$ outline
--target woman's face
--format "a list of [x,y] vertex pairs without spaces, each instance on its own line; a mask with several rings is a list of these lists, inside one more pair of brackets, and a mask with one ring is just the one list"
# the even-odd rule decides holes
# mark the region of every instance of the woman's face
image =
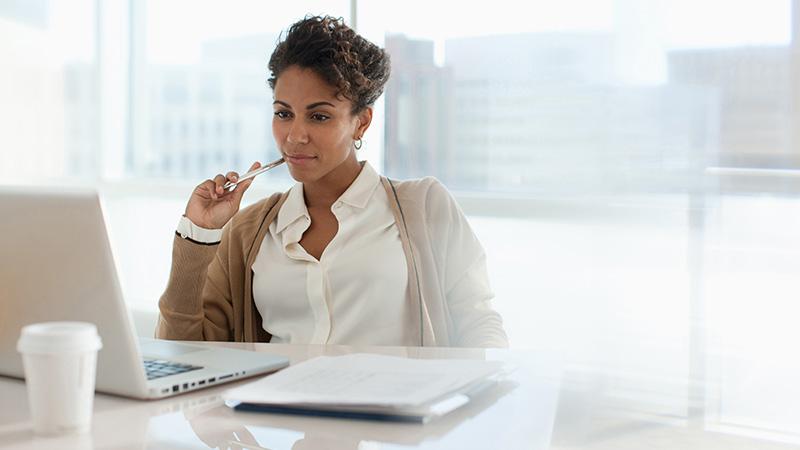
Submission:
[[274,112],[272,125],[275,141],[288,165],[290,173],[295,180],[305,183],[321,181],[352,180],[360,169],[352,142],[364,134],[371,118],[371,110],[353,116],[351,100],[336,97],[336,88],[328,84],[313,70],[290,66],[281,73],[275,83],[273,108]]

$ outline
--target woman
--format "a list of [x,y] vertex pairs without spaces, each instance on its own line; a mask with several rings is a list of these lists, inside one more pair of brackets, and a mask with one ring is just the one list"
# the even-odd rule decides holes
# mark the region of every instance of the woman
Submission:
[[442,185],[432,177],[398,182],[378,175],[368,163],[358,161],[356,153],[371,122],[373,106],[390,74],[389,58],[383,50],[359,36],[339,19],[309,16],[293,25],[268,61],[274,98],[273,135],[296,183],[287,193],[276,193],[239,212],[239,204],[252,179],[241,182],[232,192],[223,189],[224,183],[239,179],[234,171],[199,184],[192,193],[174,240],[172,269],[168,285],[161,299],[157,336],[164,339],[368,345],[500,347],[508,346],[500,317],[492,308],[484,253],[457,204]]

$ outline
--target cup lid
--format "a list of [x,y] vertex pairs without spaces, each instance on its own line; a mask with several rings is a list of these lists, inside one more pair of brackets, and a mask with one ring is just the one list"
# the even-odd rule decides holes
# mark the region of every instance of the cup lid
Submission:
[[17,346],[17,350],[22,353],[52,354],[70,352],[97,351],[103,346],[94,324],[85,322],[45,322],[30,325],[23,327]]

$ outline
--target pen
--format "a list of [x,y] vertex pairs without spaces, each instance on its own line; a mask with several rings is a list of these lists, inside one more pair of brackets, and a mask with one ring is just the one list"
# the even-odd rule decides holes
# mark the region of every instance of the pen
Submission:
[[234,182],[229,181],[222,187],[226,190],[231,190],[241,182],[254,177],[260,174],[280,165],[285,162],[283,157],[264,166],[249,172],[243,175]]

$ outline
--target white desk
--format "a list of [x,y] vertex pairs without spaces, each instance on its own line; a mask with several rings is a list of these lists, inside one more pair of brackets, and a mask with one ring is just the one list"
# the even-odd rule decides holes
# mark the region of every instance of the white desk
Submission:
[[692,380],[638,379],[630,374],[566,365],[551,356],[524,350],[481,350],[279,345],[275,344],[217,344],[287,355],[294,363],[319,355],[333,355],[359,351],[425,358],[482,358],[511,361],[520,366],[509,382],[449,416],[426,425],[388,423],[234,412],[222,404],[220,394],[234,383],[158,401],[144,402],[103,395],[96,395],[92,434],[47,438],[33,436],[30,426],[25,387],[23,381],[0,377],[0,449],[112,449],[117,450],[215,448],[248,449],[398,449],[402,448],[469,449],[704,449],[757,449],[762,450],[800,448],[800,436],[772,433],[768,427],[739,426],[721,421],[712,406],[719,403],[714,382]]

